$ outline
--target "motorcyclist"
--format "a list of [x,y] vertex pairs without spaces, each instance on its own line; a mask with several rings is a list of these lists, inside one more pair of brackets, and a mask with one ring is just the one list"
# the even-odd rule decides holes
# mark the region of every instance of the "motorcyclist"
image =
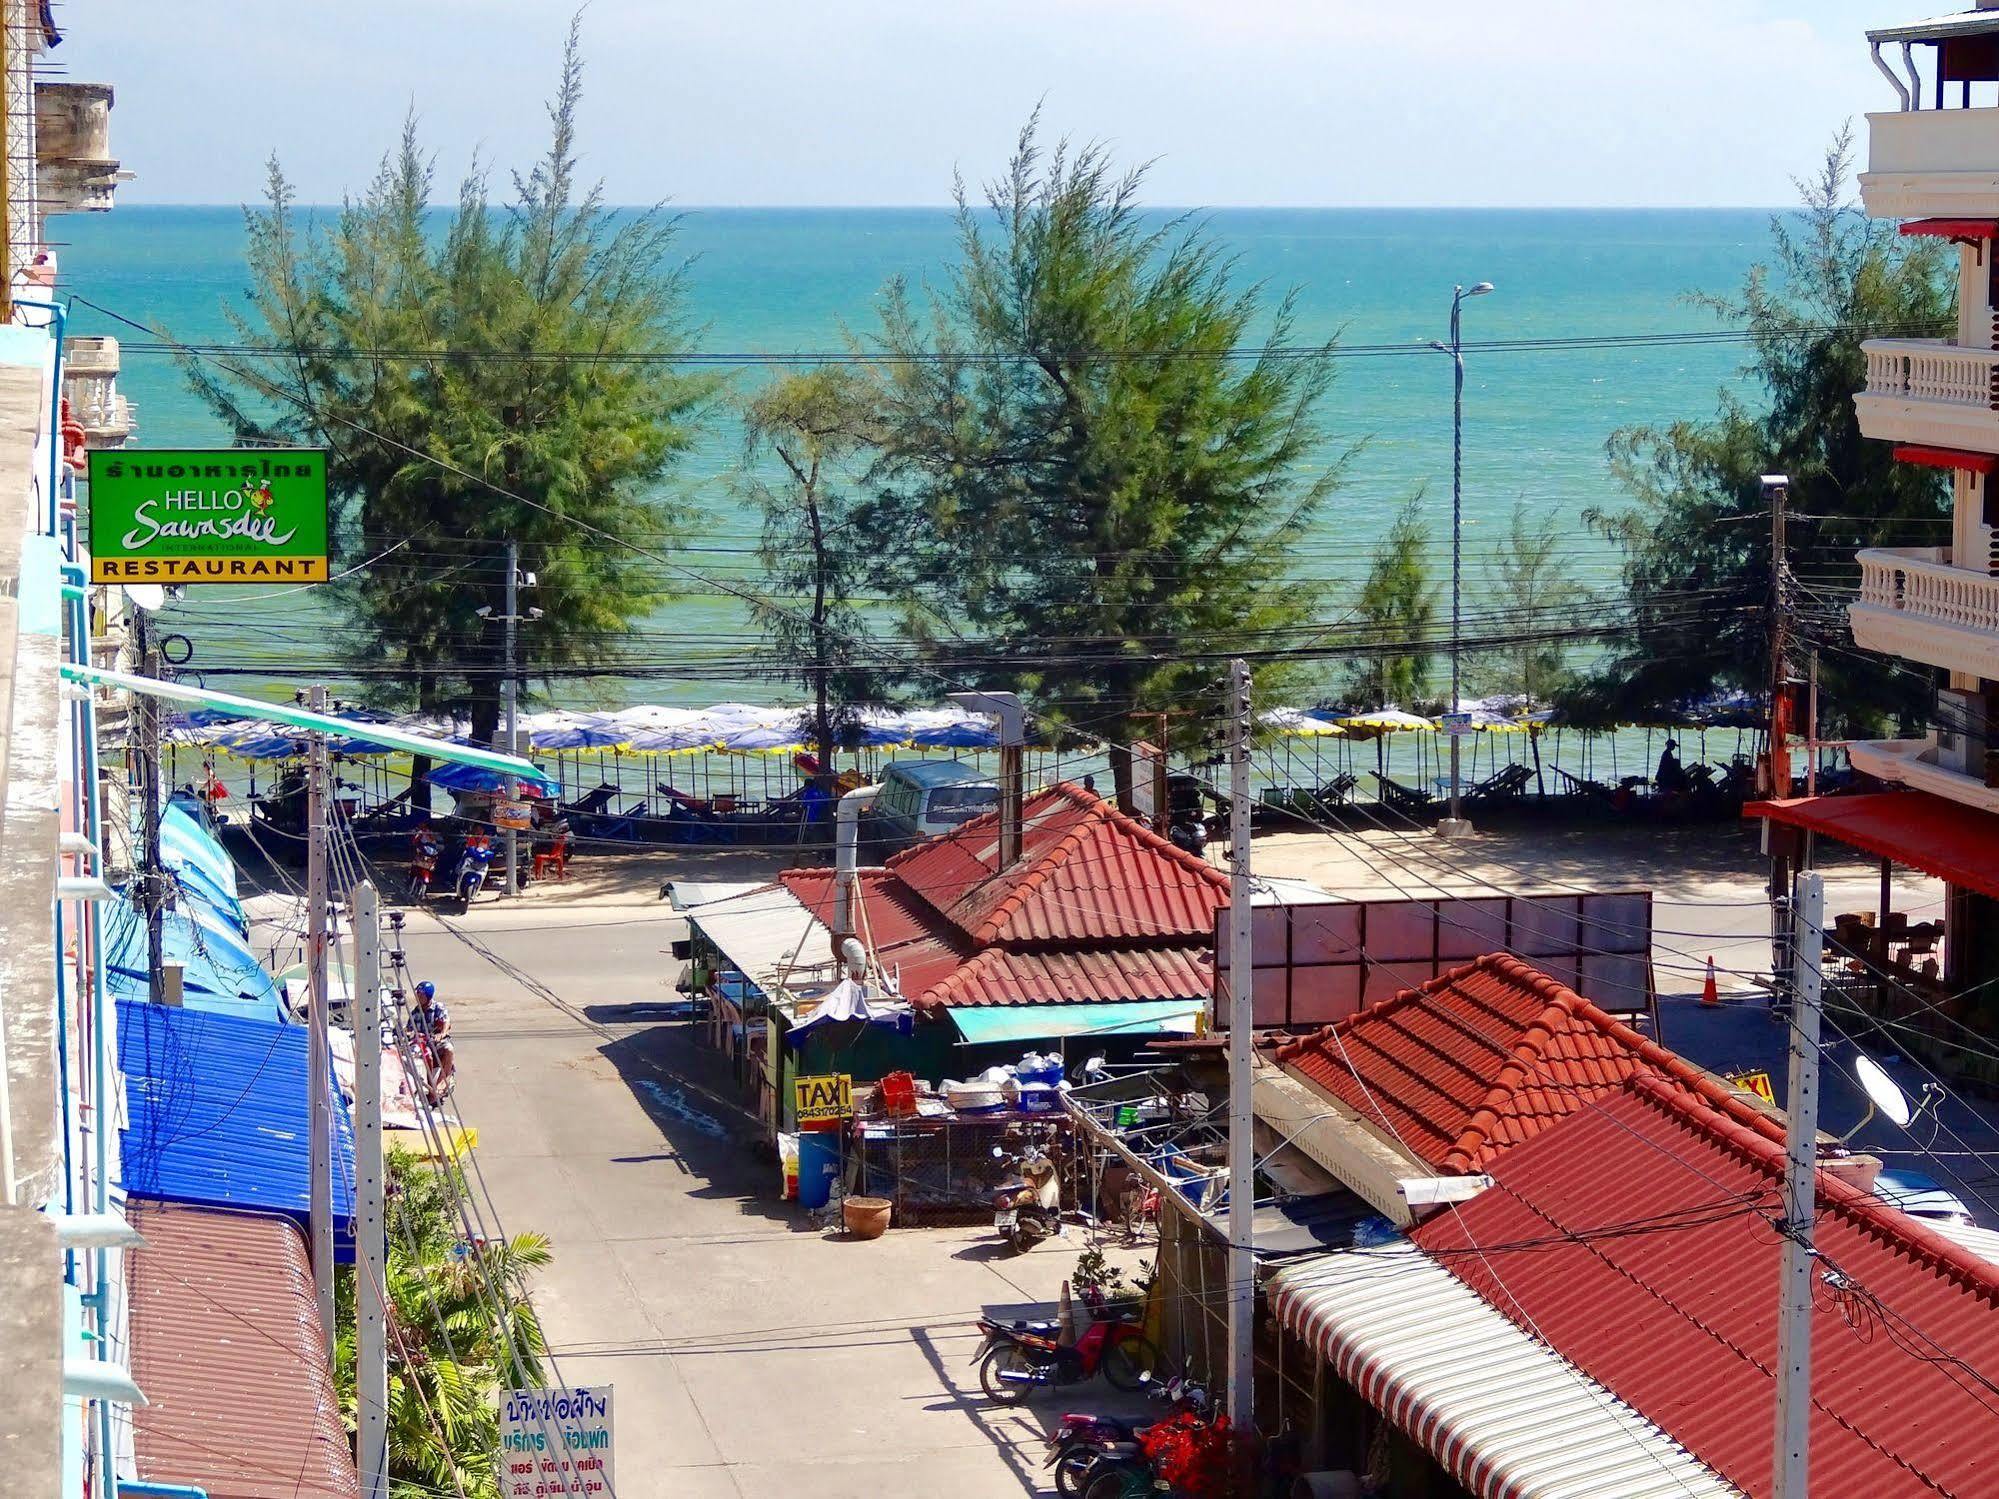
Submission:
[[438,1106],[450,1088],[456,1072],[455,1045],[451,1038],[451,1023],[448,1008],[438,999],[434,983],[426,979],[415,986],[416,1018],[425,1042],[425,1057],[429,1073],[426,1096],[432,1107]]

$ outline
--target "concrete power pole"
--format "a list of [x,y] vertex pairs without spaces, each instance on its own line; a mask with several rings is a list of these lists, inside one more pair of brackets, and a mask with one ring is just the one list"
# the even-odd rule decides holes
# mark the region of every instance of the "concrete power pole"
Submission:
[[[133,738],[139,773],[137,790],[141,800],[141,847],[138,851],[139,885],[147,936],[148,998],[153,1005],[167,1002],[163,921],[167,893],[160,848],[162,812],[161,783],[160,707],[158,699],[143,692],[134,696]],[[154,680],[161,676],[162,658],[151,633],[145,611],[134,608],[134,622],[141,674]],[[178,1003],[178,991],[171,998]]]
[[[332,1182],[332,1118],[330,1098],[330,994],[327,963],[329,884],[328,863],[328,755],[325,734],[315,730],[309,736],[307,792],[307,952],[309,1007],[308,1079],[309,1159],[309,1247],[321,1317],[330,1349],[335,1326]],[[308,690],[308,706],[315,712],[325,712],[326,688],[316,685]]]
[[[503,630],[505,669],[504,691],[506,747],[509,755],[517,754],[517,653],[519,613],[518,592],[520,577],[518,543],[511,539],[507,543]],[[504,831],[505,875],[503,894],[511,897],[520,889],[517,830],[509,825]],[[518,802],[518,783],[509,776],[502,786],[503,803],[512,804]]]
[[1250,745],[1250,669],[1243,659],[1231,662],[1230,759],[1231,898],[1228,961],[1229,1023],[1227,1054],[1229,1077],[1229,1365],[1227,1397],[1230,1424],[1245,1435],[1253,1430],[1255,1282],[1253,1219],[1254,1196],[1253,1033]]
[[1814,1234],[1818,1121],[1824,897],[1822,875],[1807,872],[1799,876],[1795,932],[1796,978],[1791,1009],[1786,1132],[1787,1167],[1784,1188],[1783,1254],[1780,1273],[1780,1307],[1774,1499],[1809,1499],[1809,1455],[1811,1412],[1811,1319],[1815,1273]]
[[351,989],[355,1043],[355,1163],[357,1459],[363,1499],[388,1499],[387,1448],[388,1444],[386,1306],[387,1257],[381,1078],[381,1001],[378,894],[372,884],[364,881],[353,889],[353,982]]

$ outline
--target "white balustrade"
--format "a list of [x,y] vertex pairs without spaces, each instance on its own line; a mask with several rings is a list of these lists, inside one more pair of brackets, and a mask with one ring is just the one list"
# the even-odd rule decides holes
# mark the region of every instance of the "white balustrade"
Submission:
[[1994,392],[1994,375],[1999,369],[1999,351],[1961,347],[1935,340],[1883,339],[1863,342],[1867,371],[1866,393],[1999,411],[1999,401]]
[[1999,577],[1952,566],[1942,549],[1919,549],[1866,549],[1857,554],[1861,569],[1860,603],[1893,611],[1912,617],[1999,636]]

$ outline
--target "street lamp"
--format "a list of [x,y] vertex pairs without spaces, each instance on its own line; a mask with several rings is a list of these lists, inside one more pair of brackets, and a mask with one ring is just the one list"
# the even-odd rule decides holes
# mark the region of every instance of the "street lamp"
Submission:
[[[1464,381],[1461,329],[1461,311],[1464,300],[1493,292],[1494,285],[1484,280],[1468,288],[1461,285],[1454,287],[1448,344],[1432,340],[1431,347],[1452,357],[1454,370],[1453,470],[1451,544],[1451,628],[1450,643],[1451,711],[1454,716],[1460,712],[1461,629],[1462,430]],[[1438,829],[1444,836],[1460,836],[1471,830],[1462,817],[1459,725],[1451,723],[1449,820]]]

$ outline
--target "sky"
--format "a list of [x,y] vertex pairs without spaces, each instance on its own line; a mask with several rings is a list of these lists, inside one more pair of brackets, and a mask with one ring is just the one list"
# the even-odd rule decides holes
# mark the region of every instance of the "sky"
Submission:
[[[1000,170],[1020,124],[1039,101],[1051,132],[1108,143],[1123,161],[1152,161],[1149,202],[1214,206],[1766,206],[1785,203],[1841,122],[1894,103],[1868,56],[1863,30],[1952,8],[1950,0],[735,0],[592,0],[584,12],[583,165],[616,204],[670,200],[682,205],[898,205],[948,202],[955,172],[977,182]],[[67,0],[57,13],[69,37],[52,58],[70,79],[114,84],[113,148],[135,175],[119,203],[241,203],[260,194],[266,159],[275,152],[304,202],[330,202],[361,187],[413,106],[446,190],[476,156],[505,170],[537,155],[571,5],[564,0],[217,0],[193,7],[145,0]]]

